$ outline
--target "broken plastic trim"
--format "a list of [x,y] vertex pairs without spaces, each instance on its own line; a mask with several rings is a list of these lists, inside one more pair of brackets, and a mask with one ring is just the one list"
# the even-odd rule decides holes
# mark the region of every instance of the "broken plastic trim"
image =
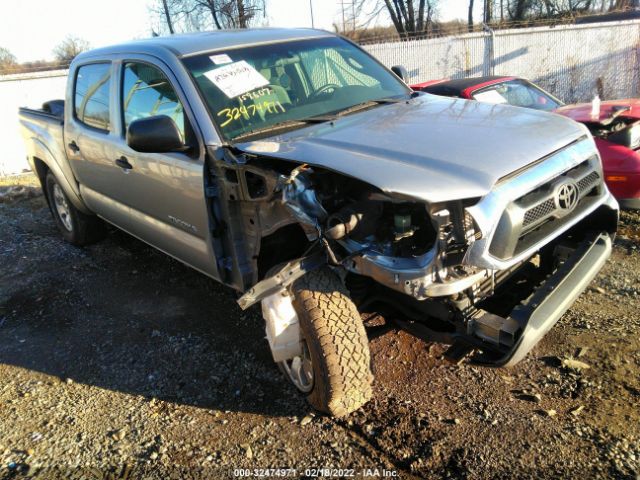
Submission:
[[325,251],[320,251],[305,257],[300,258],[289,262],[285,265],[273,275],[259,282],[238,299],[237,304],[244,310],[257,303],[266,297],[287,288],[300,277],[328,263]]

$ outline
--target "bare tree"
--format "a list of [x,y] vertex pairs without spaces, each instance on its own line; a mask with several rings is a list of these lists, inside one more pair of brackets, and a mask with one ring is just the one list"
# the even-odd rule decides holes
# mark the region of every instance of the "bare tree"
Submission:
[[14,69],[18,65],[16,57],[7,49],[3,47],[0,47],[0,73],[10,70]]
[[[534,21],[541,18],[556,18],[571,17],[581,14],[597,11],[604,11],[604,2],[601,2],[599,8],[593,0],[506,0],[505,4],[507,16],[509,20],[516,21],[530,20]],[[611,9],[625,8],[623,6],[632,4],[635,0],[613,0],[616,2],[610,5]]]
[[438,0],[384,0],[384,4],[395,28],[399,35],[403,38],[409,38],[425,34],[429,34],[433,25],[433,18],[435,14]]
[[228,28],[247,28],[252,25],[261,12],[264,16],[265,10],[265,0],[191,0],[196,6],[206,11],[211,15],[212,23],[217,29]]
[[162,11],[164,15],[165,21],[167,25],[170,34],[174,34],[175,32],[173,24],[172,15],[172,14],[169,8],[168,0],[161,0],[162,6]]
[[63,63],[69,63],[79,54],[89,49],[90,45],[87,41],[78,37],[68,36],[59,45],[54,48],[53,53],[57,60]]
[[265,13],[265,0],[157,0],[149,7],[151,12],[155,13],[160,21],[160,30],[168,33],[194,31],[209,29],[248,28],[256,22],[260,15]]
[[492,0],[484,0],[484,18],[483,20],[485,24],[490,24],[493,18],[494,1]]

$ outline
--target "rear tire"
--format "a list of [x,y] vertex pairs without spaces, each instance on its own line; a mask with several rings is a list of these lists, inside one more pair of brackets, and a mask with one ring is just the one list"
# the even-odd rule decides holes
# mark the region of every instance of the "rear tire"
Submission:
[[106,231],[104,222],[95,216],[85,214],[77,209],[71,202],[55,177],[51,172],[48,172],[45,181],[46,192],[51,212],[54,219],[64,239],[70,243],[77,246],[82,246],[90,244],[100,240],[105,237]]
[[337,417],[347,415],[360,407],[370,399],[372,394],[371,385],[373,378],[370,368],[370,355],[367,335],[359,314],[343,283],[333,271],[326,267],[307,274],[296,282],[293,287],[294,298],[293,303],[300,322],[301,334],[310,354],[313,371],[313,386],[307,397],[308,402],[316,409]]

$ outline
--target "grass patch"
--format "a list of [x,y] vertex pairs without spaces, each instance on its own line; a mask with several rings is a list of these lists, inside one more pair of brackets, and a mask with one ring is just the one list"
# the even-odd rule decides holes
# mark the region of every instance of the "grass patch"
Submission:
[[6,176],[0,176],[0,186],[23,186],[40,187],[39,181],[35,174],[29,173],[22,174]]

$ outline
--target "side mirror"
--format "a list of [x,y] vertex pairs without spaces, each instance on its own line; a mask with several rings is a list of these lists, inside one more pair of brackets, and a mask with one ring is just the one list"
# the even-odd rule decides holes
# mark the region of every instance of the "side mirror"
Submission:
[[176,151],[183,151],[185,146],[178,128],[173,120],[169,117],[165,115],[158,115],[132,121],[127,130],[126,137],[127,145],[134,150],[139,152],[162,153]]
[[409,75],[407,69],[403,66],[401,65],[391,66],[391,71],[394,73],[402,80],[406,83],[408,80]]

